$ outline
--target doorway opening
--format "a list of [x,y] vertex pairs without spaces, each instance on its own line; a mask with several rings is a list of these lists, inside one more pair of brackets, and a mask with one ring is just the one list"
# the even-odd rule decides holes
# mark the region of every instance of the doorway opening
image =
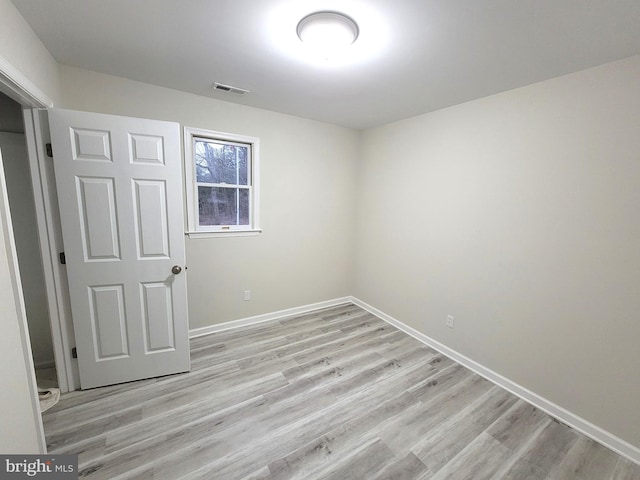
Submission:
[[2,152],[5,177],[17,254],[32,352],[38,387],[45,389],[59,386],[55,366],[54,354],[42,258],[40,250],[35,206],[23,119],[22,106],[4,94],[0,93],[0,148]]

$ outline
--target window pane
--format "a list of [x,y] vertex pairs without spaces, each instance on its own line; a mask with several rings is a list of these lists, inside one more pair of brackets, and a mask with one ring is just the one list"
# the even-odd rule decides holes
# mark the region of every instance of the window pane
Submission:
[[248,147],[244,146],[230,145],[220,142],[200,140],[195,140],[195,158],[197,182],[229,184],[233,185],[238,184],[247,185],[248,169]]
[[248,169],[248,165],[249,147],[236,147],[238,154],[238,185],[249,185],[248,180],[249,180]]
[[199,214],[199,224],[203,226],[230,225],[249,225],[249,193],[248,189],[242,189],[218,187],[208,187],[198,186],[198,192]]
[[195,140],[195,154],[196,176],[197,182],[214,183],[215,159],[216,150],[212,145],[207,142]]
[[219,179],[215,183],[237,184],[237,170],[236,147],[231,145],[223,145],[222,154],[220,161],[217,165],[219,173]]
[[249,218],[249,189],[239,189],[239,225],[250,225]]
[[206,187],[198,186],[199,215],[199,225],[237,225],[237,189],[232,188]]

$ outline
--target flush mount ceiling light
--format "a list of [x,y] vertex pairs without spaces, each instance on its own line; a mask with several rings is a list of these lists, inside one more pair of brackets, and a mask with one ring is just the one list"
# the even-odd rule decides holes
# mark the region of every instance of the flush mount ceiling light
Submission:
[[[266,43],[273,53],[296,62],[328,72],[337,69],[351,69],[372,61],[388,53],[390,34],[387,19],[370,4],[378,3],[352,0],[329,0],[335,7],[327,6],[328,0],[278,0],[278,2],[264,2],[275,4],[268,14],[265,24],[269,42]],[[318,16],[333,19],[339,17],[338,23],[342,25],[342,33],[328,33],[329,42],[335,42],[346,33],[346,40],[338,47],[317,49],[311,45],[311,30],[307,30]],[[332,8],[348,8],[348,14],[342,14]]]
[[355,42],[359,34],[359,28],[355,21],[342,13],[330,11],[319,11],[306,16],[297,24],[297,32],[298,36],[302,42],[316,53],[328,60],[334,55]]

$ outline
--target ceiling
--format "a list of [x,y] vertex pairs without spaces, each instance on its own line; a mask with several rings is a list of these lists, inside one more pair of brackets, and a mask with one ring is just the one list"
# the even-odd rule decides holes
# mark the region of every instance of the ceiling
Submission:
[[[620,59],[640,53],[640,0],[111,0],[11,0],[59,63],[83,68],[228,101],[360,129],[375,126]],[[339,10],[357,20],[361,36],[342,61],[335,63],[309,61],[296,35],[296,23],[306,14],[320,10]],[[244,96],[212,91],[212,82],[228,84],[252,91]]]

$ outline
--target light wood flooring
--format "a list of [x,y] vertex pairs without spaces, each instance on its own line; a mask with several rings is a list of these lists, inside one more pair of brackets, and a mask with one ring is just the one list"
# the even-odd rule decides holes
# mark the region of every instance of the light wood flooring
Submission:
[[592,441],[358,307],[348,304],[303,315],[192,339],[192,372],[183,374],[63,395],[61,402],[43,415],[49,452],[79,454],[80,477],[95,479],[274,479],[335,480],[474,479],[568,479],[625,480],[640,479],[640,467]]

